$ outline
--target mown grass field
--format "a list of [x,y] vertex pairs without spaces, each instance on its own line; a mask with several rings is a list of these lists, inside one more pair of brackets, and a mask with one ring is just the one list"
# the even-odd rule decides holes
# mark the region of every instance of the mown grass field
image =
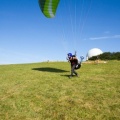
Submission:
[[83,63],[81,69],[76,71],[80,74],[79,78],[75,77],[69,80],[68,76],[70,73],[70,67],[69,63],[65,62],[52,62],[46,63],[48,62],[29,64],[7,65],[0,65],[0,120],[120,120],[120,61],[110,61],[105,64],[103,63],[97,65],[95,64],[87,64]]

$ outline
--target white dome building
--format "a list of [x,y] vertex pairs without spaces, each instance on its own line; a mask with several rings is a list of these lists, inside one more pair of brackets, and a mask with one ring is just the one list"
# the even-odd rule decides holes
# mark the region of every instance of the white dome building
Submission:
[[95,56],[99,55],[103,53],[100,49],[96,48],[92,48],[94,49],[89,50],[87,54],[86,59],[87,60],[92,57]]

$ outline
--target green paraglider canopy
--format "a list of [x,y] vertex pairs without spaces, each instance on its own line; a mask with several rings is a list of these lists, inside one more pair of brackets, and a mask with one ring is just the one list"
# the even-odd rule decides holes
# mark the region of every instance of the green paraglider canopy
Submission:
[[53,18],[55,15],[57,8],[58,5],[60,0],[38,0],[39,5],[42,12],[47,18]]

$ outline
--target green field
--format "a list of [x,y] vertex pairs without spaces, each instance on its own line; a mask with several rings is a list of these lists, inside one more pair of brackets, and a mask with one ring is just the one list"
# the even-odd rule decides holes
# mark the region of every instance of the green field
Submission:
[[120,61],[108,61],[106,64],[102,63],[97,65],[95,64],[89,64],[83,63],[81,69],[77,70],[79,74],[79,79],[78,77],[74,77],[70,79],[67,77],[70,73],[70,66],[68,62],[46,62],[30,64],[6,65],[0,65],[0,120],[120,120]]

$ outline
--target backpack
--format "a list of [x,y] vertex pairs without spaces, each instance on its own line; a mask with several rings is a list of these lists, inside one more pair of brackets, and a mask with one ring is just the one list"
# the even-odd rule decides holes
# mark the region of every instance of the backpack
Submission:
[[81,63],[78,63],[75,68],[75,69],[79,69],[81,67]]

